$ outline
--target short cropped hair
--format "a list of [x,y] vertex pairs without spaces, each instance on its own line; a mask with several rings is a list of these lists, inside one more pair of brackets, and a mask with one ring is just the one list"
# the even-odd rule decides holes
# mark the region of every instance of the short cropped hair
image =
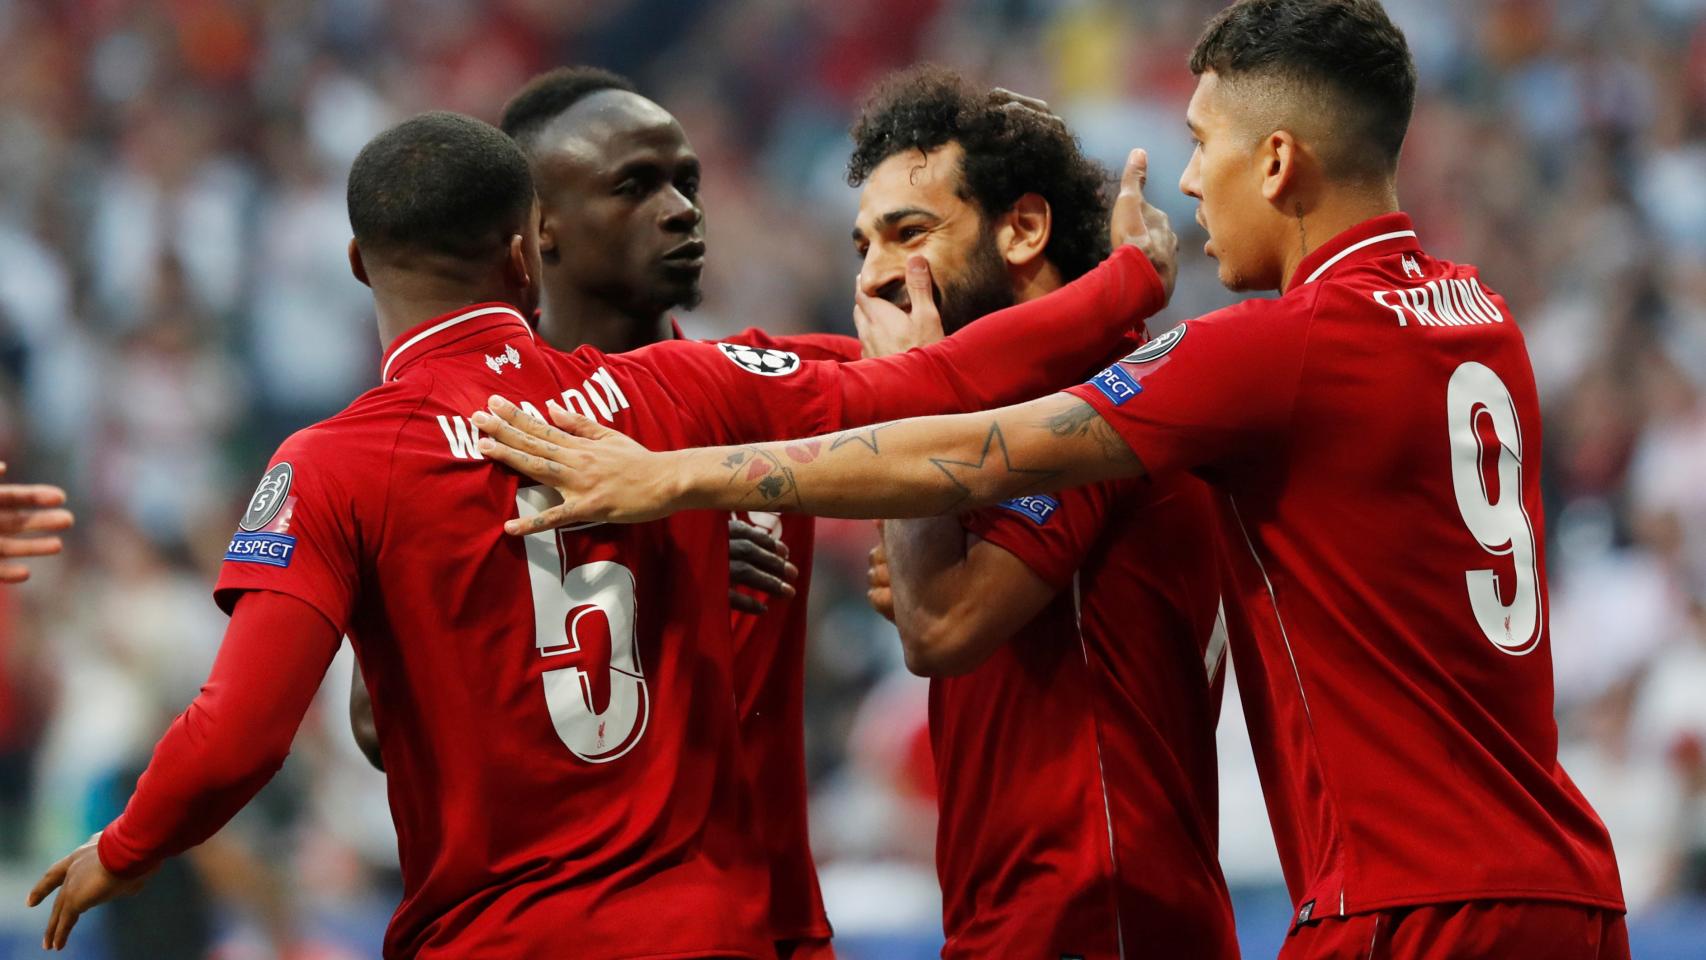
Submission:
[[1107,226],[1112,178],[1105,169],[1084,155],[1077,140],[1056,120],[1032,110],[1006,107],[953,71],[928,64],[892,75],[873,92],[852,127],[853,150],[846,175],[850,185],[859,187],[884,160],[906,151],[931,151],[953,141],[964,150],[958,193],[990,218],[1006,212],[1026,193],[1037,193],[1048,202],[1053,220],[1045,255],[1067,281],[1082,275],[1108,254]]
[[424,252],[475,260],[506,248],[512,236],[522,232],[533,203],[534,189],[527,162],[516,143],[496,128],[466,115],[444,112],[420,114],[379,134],[360,151],[351,168],[347,192],[348,213],[357,245],[372,252]]
[[1211,71],[1223,80],[1235,83],[1243,79],[1276,80],[1290,85],[1302,96],[1327,99],[1341,146],[1327,150],[1328,174],[1350,179],[1391,176],[1395,171],[1415,102],[1417,75],[1404,33],[1391,21],[1379,0],[1240,0],[1211,18],[1193,51],[1189,67],[1196,76]]
[[634,84],[624,76],[599,68],[581,66],[558,68],[539,75],[528,82],[506,105],[499,124],[501,130],[529,150],[538,134],[550,123],[580,101],[594,94],[610,90],[637,93]]

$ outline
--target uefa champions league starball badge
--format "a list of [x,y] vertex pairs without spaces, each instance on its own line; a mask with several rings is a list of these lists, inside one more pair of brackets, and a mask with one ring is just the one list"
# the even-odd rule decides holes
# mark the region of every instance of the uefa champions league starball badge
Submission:
[[798,355],[784,350],[727,343],[717,343],[716,347],[735,364],[748,372],[764,376],[778,377],[790,374],[799,369],[801,361]]

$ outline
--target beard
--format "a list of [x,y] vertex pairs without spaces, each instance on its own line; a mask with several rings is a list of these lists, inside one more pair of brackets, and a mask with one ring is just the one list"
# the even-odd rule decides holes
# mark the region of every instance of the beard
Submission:
[[993,232],[984,228],[968,259],[965,268],[958,276],[940,283],[936,291],[936,299],[945,334],[951,334],[978,318],[1013,305],[1015,300],[1006,263],[997,249]]

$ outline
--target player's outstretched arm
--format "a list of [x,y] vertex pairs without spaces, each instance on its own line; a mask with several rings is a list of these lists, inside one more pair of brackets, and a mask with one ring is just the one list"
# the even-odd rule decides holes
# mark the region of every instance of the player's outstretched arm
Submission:
[[824,516],[867,518],[931,516],[960,508],[991,504],[1013,496],[1143,473],[1142,465],[1116,433],[1088,403],[1066,394],[1056,394],[1030,402],[980,413],[896,421],[803,440],[653,452],[623,434],[549,404],[554,426],[537,420],[501,398],[491,397],[490,412],[476,413],[475,422],[484,435],[480,449],[487,456],[557,490],[566,502],[530,518],[505,524],[511,534],[523,534],[586,521],[643,522],[686,509],[794,511]]
[[[6,561],[57,554],[64,546],[59,536],[40,536],[59,533],[72,528],[74,516],[63,507],[67,496],[61,488],[47,485],[0,484],[0,561]],[[29,579],[29,569],[22,563],[0,562],[0,578],[0,583],[18,583]],[[0,475],[4,474],[7,465],[0,463]]]
[[94,838],[49,868],[27,898],[33,908],[58,889],[44,936],[44,948],[62,949],[81,914],[106,901],[134,892],[161,861],[205,840],[226,823],[276,773],[340,643],[340,632],[312,606],[294,597],[264,591],[245,594],[237,604],[217,659],[202,692],[164,734],[125,811]]

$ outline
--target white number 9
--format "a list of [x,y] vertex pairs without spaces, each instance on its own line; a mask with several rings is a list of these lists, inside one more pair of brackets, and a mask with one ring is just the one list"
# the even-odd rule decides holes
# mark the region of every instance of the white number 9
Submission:
[[[1533,527],[1524,505],[1521,474],[1521,431],[1514,402],[1505,384],[1491,368],[1477,362],[1465,362],[1456,369],[1447,385],[1447,408],[1455,499],[1467,528],[1488,555],[1511,558],[1514,574],[1510,603],[1503,602],[1500,573],[1492,569],[1472,569],[1464,574],[1471,606],[1479,627],[1500,651],[1519,656],[1528,653],[1538,644],[1542,615],[1538,591],[1537,550]],[[1497,498],[1490,493],[1482,467],[1489,455],[1493,458]],[[1497,445],[1490,450],[1484,447],[1482,430],[1489,425]]]

